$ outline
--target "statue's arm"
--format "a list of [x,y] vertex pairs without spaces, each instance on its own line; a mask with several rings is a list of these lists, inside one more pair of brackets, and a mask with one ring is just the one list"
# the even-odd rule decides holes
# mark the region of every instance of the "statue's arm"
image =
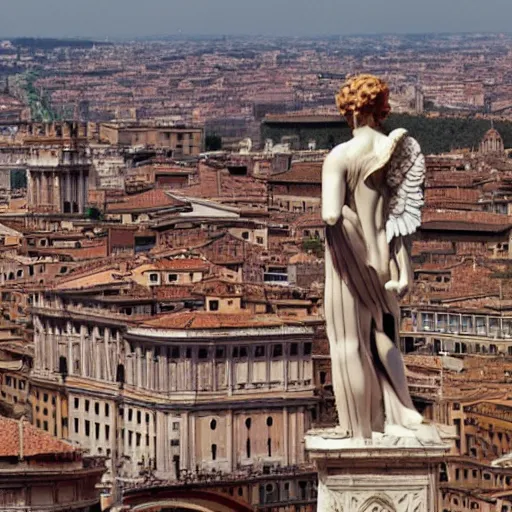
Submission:
[[339,146],[328,154],[324,162],[322,170],[322,219],[329,225],[333,226],[340,218],[345,199],[345,182],[346,168],[343,156],[343,151],[342,146]]
[[385,286],[387,290],[396,292],[400,296],[402,295],[411,288],[413,280],[413,272],[410,258],[406,244],[402,236],[395,239],[394,244],[395,250],[394,250],[396,262],[398,267],[398,281],[392,280],[388,281]]

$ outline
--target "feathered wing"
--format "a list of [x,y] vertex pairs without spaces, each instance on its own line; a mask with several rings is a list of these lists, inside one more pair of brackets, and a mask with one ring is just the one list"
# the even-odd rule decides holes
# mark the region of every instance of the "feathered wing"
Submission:
[[405,135],[398,143],[389,162],[388,170],[386,176],[387,184],[391,192],[388,220],[386,226],[386,232],[388,243],[395,237],[412,235],[421,224],[421,209],[424,203],[423,192],[426,171],[425,158],[421,151],[419,143],[413,138]]

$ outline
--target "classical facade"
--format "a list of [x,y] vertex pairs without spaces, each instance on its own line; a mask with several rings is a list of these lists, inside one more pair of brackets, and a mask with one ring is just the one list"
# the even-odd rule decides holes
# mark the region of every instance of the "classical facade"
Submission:
[[[228,314],[204,312],[186,312],[161,315],[140,323],[130,322],[126,314],[104,315],[101,309],[95,311],[73,301],[65,303],[55,294],[40,293],[33,304],[35,355],[31,393],[34,422],[55,435],[75,442],[94,455],[105,456],[109,467],[103,483],[112,490],[131,482],[141,482],[147,474],[175,486],[198,475],[216,473],[221,481],[238,472],[247,478],[257,467],[262,475],[277,471],[286,479],[286,491],[268,491],[272,503],[285,502],[284,496],[303,496],[307,503],[314,501],[314,473],[308,468],[302,439],[309,426],[317,400],[314,395],[312,349],[313,329],[296,321],[286,322],[273,315],[255,316],[248,313]],[[266,502],[265,485],[261,494],[257,482],[245,491],[248,504],[255,505]]]
[[87,203],[89,174],[90,164],[84,150],[76,148],[46,150],[42,155],[43,150],[38,150],[30,161],[27,172],[27,188],[29,211],[44,213],[84,213],[85,207]]

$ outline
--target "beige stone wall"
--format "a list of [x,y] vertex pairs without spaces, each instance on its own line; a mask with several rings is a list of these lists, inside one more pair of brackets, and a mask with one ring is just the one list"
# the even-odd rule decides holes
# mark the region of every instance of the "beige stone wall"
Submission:
[[241,297],[225,297],[211,296],[209,295],[205,297],[205,306],[206,311],[217,311],[221,313],[232,313],[237,312],[241,310]]

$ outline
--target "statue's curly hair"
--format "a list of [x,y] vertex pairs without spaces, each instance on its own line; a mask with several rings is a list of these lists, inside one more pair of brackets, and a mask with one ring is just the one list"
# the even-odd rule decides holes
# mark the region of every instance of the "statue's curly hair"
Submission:
[[362,74],[350,77],[341,87],[338,94],[336,94],[336,104],[341,114],[349,119],[360,114],[372,114],[377,121],[381,121],[385,119],[390,111],[388,102],[389,92],[388,86],[384,81],[373,75],[367,74]]

